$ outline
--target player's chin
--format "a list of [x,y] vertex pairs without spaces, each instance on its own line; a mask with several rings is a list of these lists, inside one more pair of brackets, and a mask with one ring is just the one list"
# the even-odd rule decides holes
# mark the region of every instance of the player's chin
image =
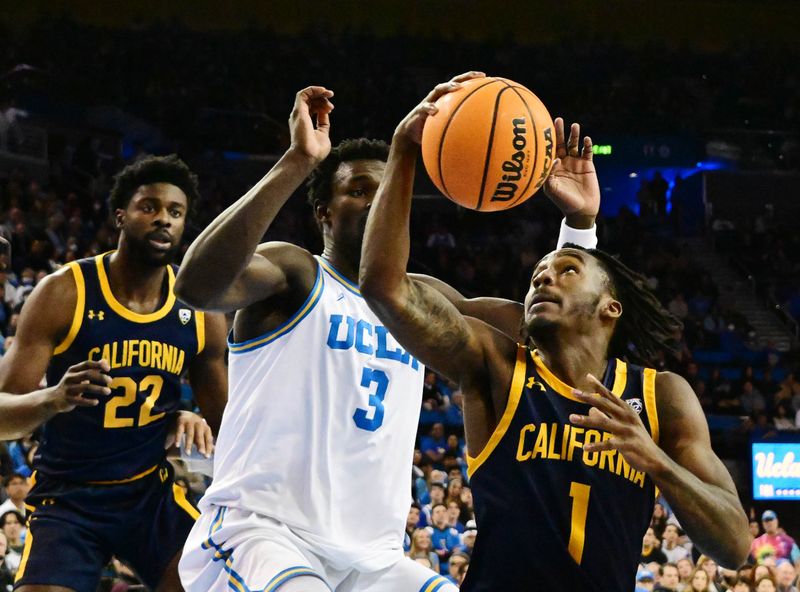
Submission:
[[145,251],[145,257],[148,263],[155,266],[160,266],[172,263],[176,260],[178,250],[178,246],[172,246],[168,249],[157,248],[151,245],[148,245]]
[[528,335],[535,339],[537,335],[541,335],[543,333],[551,330],[560,325],[560,316],[552,312],[540,312],[533,314],[529,314],[526,319],[526,327]]

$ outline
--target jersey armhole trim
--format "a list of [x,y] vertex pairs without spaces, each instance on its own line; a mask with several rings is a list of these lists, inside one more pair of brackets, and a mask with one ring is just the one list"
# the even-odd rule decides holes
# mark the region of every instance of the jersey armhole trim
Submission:
[[86,296],[85,283],[84,277],[80,265],[76,262],[72,262],[67,265],[71,270],[76,283],[77,299],[72,321],[69,331],[65,338],[56,347],[53,352],[53,356],[62,354],[71,346],[81,327],[84,313]]
[[657,409],[655,389],[656,370],[651,368],[645,368],[643,374],[643,392],[645,408],[647,412],[652,440],[657,444],[659,443],[659,423]]
[[497,446],[507,431],[516,412],[522,394],[526,372],[526,356],[527,348],[518,345],[516,361],[509,396],[504,413],[487,443],[477,456],[473,457],[467,452],[468,477],[472,477],[477,470],[486,460]]
[[249,352],[269,344],[269,343],[288,333],[308,315],[320,299],[324,283],[322,275],[321,267],[318,263],[316,279],[311,291],[306,300],[296,313],[277,328],[262,335],[243,342],[233,342],[233,330],[229,333],[228,345],[230,353],[237,354]]
[[201,354],[204,349],[205,345],[205,313],[201,311],[195,311],[195,319],[197,339],[198,346],[197,349],[197,355]]

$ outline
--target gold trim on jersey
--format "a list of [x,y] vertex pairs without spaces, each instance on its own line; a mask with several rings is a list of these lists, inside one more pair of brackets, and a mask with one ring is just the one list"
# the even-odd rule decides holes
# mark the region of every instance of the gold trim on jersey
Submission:
[[[545,383],[560,395],[573,401],[583,402],[571,393],[574,387],[569,386],[552,373],[545,364],[537,350],[533,350],[531,355],[538,373]],[[621,360],[616,359],[616,366],[614,384],[611,391],[615,396],[620,397],[624,392],[627,382],[627,364]]]
[[170,265],[166,266],[168,277],[168,295],[164,304],[161,308],[151,313],[143,314],[132,311],[120,303],[113,295],[103,261],[105,256],[109,253],[96,256],[95,259],[99,282],[103,296],[107,304],[120,316],[128,320],[139,323],[149,323],[157,321],[165,317],[171,310],[175,303],[176,297],[174,293],[174,287],[175,277],[173,269]]
[[77,293],[77,300],[71,325],[68,333],[61,343],[57,345],[53,352],[54,356],[65,352],[71,346],[81,327],[84,313],[86,296],[85,285],[85,281],[79,264],[73,261],[66,266],[72,271],[75,280]]
[[474,473],[486,460],[497,446],[509,427],[517,409],[523,390],[526,373],[526,347],[518,345],[517,356],[509,396],[504,413],[489,440],[476,458],[467,453],[468,475],[470,479]]
[[26,537],[20,562],[14,581],[19,582],[23,577],[31,551],[31,549],[33,542],[33,535],[30,526],[27,530]]
[[644,403],[648,418],[652,440],[657,444],[659,443],[659,425],[655,389],[655,383],[657,371],[651,368],[645,368],[643,374],[643,393]]
[[89,481],[88,484],[95,485],[109,485],[124,484],[132,482],[140,479],[154,472],[161,465],[156,465],[148,469],[129,478],[117,480],[99,481]]
[[174,482],[172,485],[174,499],[177,504],[195,520],[199,519],[200,514],[198,510],[192,506],[190,502],[186,499],[185,493],[181,487]]
[[197,338],[198,347],[197,354],[199,355],[204,350],[205,344],[205,316],[204,312],[199,311],[195,311],[195,319]]

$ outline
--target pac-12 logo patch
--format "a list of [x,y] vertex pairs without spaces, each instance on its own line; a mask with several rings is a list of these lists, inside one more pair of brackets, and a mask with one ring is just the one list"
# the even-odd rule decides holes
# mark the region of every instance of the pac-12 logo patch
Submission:
[[178,310],[179,318],[182,324],[185,325],[190,321],[191,317],[191,310],[183,308]]
[[637,398],[632,399],[627,399],[626,401],[633,409],[637,414],[641,414],[643,407],[642,399]]

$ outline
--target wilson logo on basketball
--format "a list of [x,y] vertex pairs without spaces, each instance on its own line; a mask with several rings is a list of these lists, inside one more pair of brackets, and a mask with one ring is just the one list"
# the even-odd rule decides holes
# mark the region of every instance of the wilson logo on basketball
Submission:
[[508,201],[514,198],[519,187],[517,182],[521,179],[525,164],[528,159],[525,149],[527,145],[526,134],[526,118],[518,118],[512,120],[513,128],[513,134],[512,145],[515,151],[510,158],[502,163],[502,169],[506,174],[501,176],[502,181],[498,183],[491,201]]

